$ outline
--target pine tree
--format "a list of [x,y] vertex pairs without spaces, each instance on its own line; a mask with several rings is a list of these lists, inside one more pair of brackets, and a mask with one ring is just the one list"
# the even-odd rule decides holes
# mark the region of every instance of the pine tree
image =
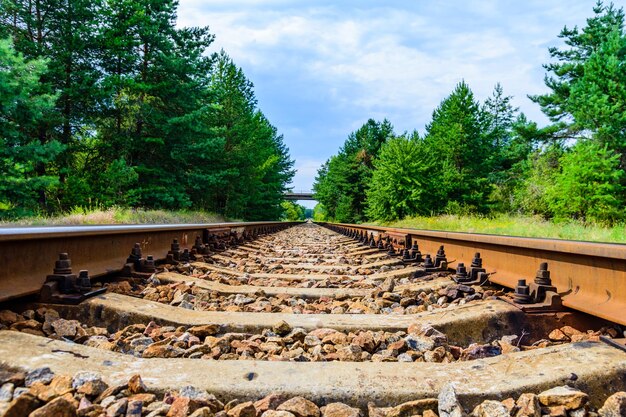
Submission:
[[377,158],[374,162],[375,169],[367,193],[367,214],[370,219],[386,221],[400,219],[410,215],[427,214],[425,199],[428,195],[430,162],[422,142],[415,132],[409,139],[403,136],[391,139],[383,145]]
[[587,20],[585,27],[581,29],[564,27],[559,36],[568,47],[564,49],[553,47],[549,48],[550,57],[557,61],[543,65],[548,72],[545,78],[545,84],[552,91],[548,94],[531,96],[529,98],[541,106],[543,112],[555,123],[548,129],[554,139],[563,139],[578,138],[580,133],[588,127],[578,121],[574,115],[580,105],[571,99],[573,89],[579,89],[578,84],[585,81],[584,77],[586,72],[585,65],[589,60],[603,48],[603,44],[617,33],[618,38],[624,36],[624,14],[623,9],[614,7],[612,3],[606,6],[599,0],[593,10],[595,15]]
[[393,127],[389,121],[377,122],[371,119],[356,131],[351,133],[337,155],[333,156],[318,172],[314,185],[315,197],[326,207],[329,217],[338,221],[347,222],[359,222],[365,220],[365,196],[374,168],[374,162],[382,145],[393,136]]
[[595,139],[602,145],[607,145],[610,149],[622,154],[622,168],[626,168],[626,37],[617,28],[608,34],[606,41],[590,56],[583,66],[584,73],[576,83],[572,85],[569,101],[571,103],[572,115],[580,127],[592,131]]
[[253,143],[252,135],[254,128],[253,122],[255,109],[257,103],[252,84],[224,51],[221,51],[217,56],[209,87],[217,105],[210,117],[210,123],[216,130],[218,137],[222,144],[220,152],[222,156],[216,163],[215,170],[218,175],[216,179],[216,186],[212,190],[211,199],[214,205],[214,210],[235,218],[242,218],[249,199],[252,186],[251,181],[255,165],[250,162],[251,155],[249,146]]
[[432,195],[430,197],[432,211],[440,211],[454,201],[454,206],[458,205],[467,207],[472,210],[484,210],[490,189],[486,179],[489,172],[489,165],[492,158],[494,146],[488,135],[484,133],[482,124],[483,116],[479,105],[466,82],[460,82],[448,97],[444,99],[433,113],[432,121],[427,125],[424,143],[428,150],[439,162],[433,166],[432,178],[434,182]]
[[621,203],[622,188],[621,183],[625,174],[618,166],[620,156],[591,140],[581,140],[560,158],[560,171],[555,175],[553,183],[546,189],[546,195],[548,206],[557,220],[561,220],[574,218],[586,221],[605,222],[611,222],[624,217],[624,210]]
[[[250,220],[259,220],[277,218],[281,215],[281,203],[287,190],[287,185],[291,180],[295,172],[293,168],[293,162],[289,157],[288,150],[283,142],[283,138],[260,111],[256,111],[254,120],[255,128],[252,136],[255,140],[251,144],[250,155],[254,165],[255,171],[250,180],[251,191],[249,195],[249,199],[245,209],[247,216]],[[305,219],[302,212],[301,220]]]
[[58,184],[58,176],[42,175],[37,170],[38,166],[47,164],[63,151],[64,147],[56,140],[40,142],[37,134],[40,124],[53,109],[56,97],[39,93],[39,79],[46,71],[46,62],[40,59],[28,60],[21,54],[16,52],[10,39],[1,39],[0,44],[0,87],[0,218],[9,218],[37,213],[39,209],[38,201],[40,192]]
[[225,53],[209,55],[207,50],[214,38],[206,27],[176,28],[177,0],[94,0],[16,0],[0,2],[0,35],[15,37],[16,49],[30,59],[45,57],[48,63],[30,96],[44,97],[58,91],[57,106],[30,120],[30,133],[19,139],[51,147],[47,157],[31,156],[28,176],[57,179],[41,185],[37,191],[39,208],[59,212],[76,205],[107,207],[114,205],[177,209],[191,207],[216,211],[230,217],[267,219],[280,217],[282,196],[293,175],[293,165],[282,137],[258,108],[252,84]]
[[[544,95],[533,96],[530,98],[540,104],[544,112],[554,123],[542,131],[554,140],[574,139],[578,141],[592,140],[608,153],[601,157],[606,159],[611,152],[616,153],[619,160],[619,168],[626,172],[626,90],[624,86],[626,82],[626,35],[624,31],[624,12],[622,8],[615,8],[612,3],[606,6],[599,0],[594,8],[594,16],[588,19],[584,28],[563,29],[560,35],[565,41],[567,49],[550,48],[550,55],[557,61],[544,66],[550,74],[546,76],[545,83],[552,91]],[[608,199],[615,198],[622,202],[626,200],[623,186],[618,190],[605,188]],[[585,152],[589,155],[594,154],[585,144],[570,151],[575,155]],[[569,173],[576,173],[582,175],[578,180],[584,186],[583,182],[593,178],[582,171],[569,169]],[[555,213],[565,212],[553,201],[561,201],[553,198],[551,207]],[[622,186],[626,177],[621,176]],[[596,212],[592,217],[601,218]],[[571,161],[567,156],[562,161]],[[576,216],[587,216],[580,213]]]
[[64,200],[63,194],[67,189],[66,181],[73,168],[74,154],[80,150],[83,145],[82,140],[94,130],[91,120],[98,111],[101,94],[96,84],[102,75],[95,61],[97,46],[98,19],[101,9],[101,0],[62,0],[38,1],[17,0],[12,2],[3,2],[0,7],[0,15],[5,25],[3,30],[14,38],[16,49],[30,59],[45,58],[48,63],[46,70],[40,81],[40,91],[47,94],[58,93],[55,112],[51,112],[48,118],[39,120],[38,134],[39,142],[59,141],[63,145],[63,151],[55,158],[38,164],[36,169],[40,176],[54,175],[59,177],[60,186],[50,199],[45,198],[45,193],[41,189],[39,199],[42,206],[52,209],[49,205]]

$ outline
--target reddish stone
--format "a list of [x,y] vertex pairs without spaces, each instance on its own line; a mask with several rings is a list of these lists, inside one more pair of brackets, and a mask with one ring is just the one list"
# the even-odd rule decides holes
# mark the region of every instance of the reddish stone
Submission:
[[60,397],[53,400],[42,407],[36,410],[29,414],[29,417],[77,417],[76,406],[73,404],[63,397]]
[[172,403],[169,412],[167,413],[167,417],[186,417],[193,412],[199,408],[200,408],[200,404],[195,400],[191,399],[187,397],[177,397]]

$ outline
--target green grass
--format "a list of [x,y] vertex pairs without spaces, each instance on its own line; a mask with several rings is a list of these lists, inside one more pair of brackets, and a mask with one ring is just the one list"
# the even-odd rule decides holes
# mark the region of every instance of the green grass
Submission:
[[599,242],[626,243],[626,225],[604,226],[572,221],[564,223],[556,223],[537,217],[506,215],[498,215],[490,217],[474,216],[443,215],[432,217],[413,217],[398,221],[383,223],[375,223],[383,226],[459,232],[480,233],[502,235],[547,238]]
[[103,210],[89,210],[81,208],[75,208],[69,212],[62,215],[50,217],[38,216],[25,218],[14,221],[0,222],[0,226],[4,227],[17,226],[47,226],[70,225],[93,225],[116,224],[164,224],[187,223],[212,223],[223,222],[226,220],[221,216],[211,213],[196,211],[173,211],[120,208],[111,208]]

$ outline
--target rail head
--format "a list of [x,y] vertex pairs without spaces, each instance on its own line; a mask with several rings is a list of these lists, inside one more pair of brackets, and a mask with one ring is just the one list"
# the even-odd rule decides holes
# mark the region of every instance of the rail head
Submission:
[[442,244],[450,266],[455,267],[461,262],[469,266],[475,253],[479,253],[491,282],[514,289],[521,278],[531,282],[536,276],[541,264],[547,262],[552,283],[561,295],[565,306],[622,324],[626,323],[626,245],[618,244],[504,236],[441,231],[424,230],[338,223],[321,223],[327,227],[391,236],[400,244],[417,243],[422,253],[435,253]]
[[182,248],[190,248],[197,236],[209,239],[213,235],[223,236],[235,231],[240,237],[245,232],[252,235],[268,232],[295,225],[300,222],[231,222],[229,223],[194,224],[144,225],[70,226],[25,228],[0,228],[0,301],[31,295],[39,292],[47,277],[52,271],[60,253],[68,253],[73,271],[88,270],[90,276],[95,277],[116,272],[122,269],[135,244],[139,243],[142,251],[146,255],[153,255],[155,260],[164,259],[174,239],[178,240]]
[[545,251],[559,252],[578,255],[626,260],[626,244],[590,242],[548,238],[536,238],[460,232],[455,232],[419,229],[399,228],[358,224],[332,223],[319,223],[361,230],[374,231],[378,233],[388,233],[409,235],[418,239],[422,237],[453,241],[487,244],[524,248]]
[[144,224],[124,225],[89,225],[67,226],[23,227],[14,227],[0,228],[0,242],[5,241],[13,241],[35,239],[46,239],[62,237],[65,238],[81,236],[115,235],[118,234],[137,234],[170,231],[191,231],[204,229],[209,230],[228,228],[233,229],[251,227],[263,227],[298,223],[296,222],[233,222],[198,224],[152,224],[148,225]]

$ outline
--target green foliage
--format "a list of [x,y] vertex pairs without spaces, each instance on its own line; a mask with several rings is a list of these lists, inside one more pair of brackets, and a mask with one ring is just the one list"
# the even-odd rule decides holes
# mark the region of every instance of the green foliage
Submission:
[[[560,35],[565,44],[564,48],[549,48],[553,62],[544,66],[548,72],[545,81],[550,90],[548,94],[532,96],[553,123],[541,129],[517,110],[499,83],[491,96],[480,105],[465,82],[459,83],[454,90],[435,110],[423,140],[412,144],[405,138],[396,139],[385,145],[376,160],[369,190],[367,214],[372,221],[387,221],[426,213],[463,215],[513,212],[536,215],[561,221],[574,219],[584,222],[618,223],[626,217],[623,207],[626,199],[626,42],[623,9],[597,2],[593,15],[582,29],[565,27]],[[353,195],[342,191],[342,181],[330,181],[327,191],[323,180],[343,171],[355,172],[342,150],[321,168],[318,180],[320,195],[333,195],[325,200],[332,218],[341,218]]]
[[511,97],[505,95],[502,87],[497,84],[491,97],[482,104],[477,101],[468,85],[461,81],[433,112],[433,117],[422,140],[415,131],[409,138],[405,135],[385,142],[372,160],[371,166],[360,178],[357,174],[362,167],[354,163],[358,148],[350,137],[337,155],[332,156],[319,170],[315,185],[316,198],[325,205],[330,219],[347,222],[362,220],[356,213],[354,200],[359,198],[358,185],[365,177],[367,201],[366,216],[372,220],[389,220],[429,213],[447,213],[462,214],[512,209],[514,205],[516,188],[524,178],[525,163],[533,148],[533,140],[537,134],[536,124],[530,122],[511,105]]
[[[583,74],[576,83],[572,85],[569,101],[572,115],[580,127],[591,131],[598,143],[605,144],[611,149],[621,153],[626,153],[626,37],[622,32],[621,28],[614,28],[607,36],[606,41],[596,49],[582,67]],[[622,161],[626,161],[624,155]]]
[[622,222],[611,226],[586,223],[578,220],[571,220],[556,223],[537,216],[510,214],[480,215],[448,215],[407,217],[403,220],[382,223],[378,222],[376,224],[392,227],[450,231],[474,233],[483,233],[500,235],[534,237],[604,242],[626,243],[626,224]]
[[306,210],[304,206],[296,204],[292,201],[284,201],[280,204],[283,210],[281,217],[282,220],[290,221],[294,221],[305,220],[305,212]]
[[612,3],[606,6],[599,0],[594,8],[594,15],[582,29],[565,27],[558,36],[564,40],[568,48],[560,49],[555,47],[549,48],[550,56],[557,61],[544,65],[549,74],[545,78],[545,82],[551,93],[529,97],[539,104],[544,112],[555,124],[545,129],[553,140],[558,140],[584,137],[589,131],[603,143],[608,143],[611,149],[621,153],[626,150],[626,140],[624,140],[624,109],[626,105],[623,87],[624,77],[624,9],[614,7]]
[[610,222],[624,217],[624,211],[621,202],[620,196],[623,190],[620,182],[624,177],[624,171],[618,168],[620,156],[592,141],[580,141],[560,158],[560,171],[554,177],[553,183],[546,191],[548,206],[557,220],[570,219],[590,220],[597,222]]
[[[28,151],[5,156],[2,163],[12,168],[11,178],[28,181],[28,187],[14,180],[0,196],[1,207],[21,207],[24,214],[36,211],[65,212],[73,207],[110,207],[116,205],[176,210],[192,207],[218,213],[232,218],[275,219],[280,217],[283,194],[294,173],[292,161],[280,135],[258,108],[252,84],[225,53],[208,54],[214,37],[206,27],[176,28],[176,0],[52,0],[44,2],[15,0],[0,2],[0,35],[11,36],[33,70],[25,73],[19,61],[4,63],[23,79],[23,95],[29,95],[31,113],[20,111],[22,119],[12,123],[20,132],[20,146],[32,146]],[[1,108],[0,118],[11,119],[13,109]],[[36,111],[36,101],[52,103]],[[55,102],[50,92],[59,92]]]
[[319,222],[323,222],[328,220],[328,217],[327,212],[325,208],[322,203],[317,203],[313,210],[313,215],[312,217],[314,221]]
[[587,25],[580,30],[575,26],[572,30],[565,25],[559,36],[568,47],[564,49],[553,47],[549,48],[550,56],[557,61],[543,65],[550,74],[545,76],[545,83],[552,91],[547,94],[534,96],[530,98],[540,105],[545,114],[555,122],[563,121],[563,127],[568,125],[565,121],[571,114],[572,107],[569,99],[572,87],[580,80],[584,73],[583,66],[607,39],[610,33],[616,29],[623,31],[624,14],[622,9],[617,9],[611,4],[607,7],[599,0],[594,8],[594,17],[587,19]]
[[55,97],[39,92],[39,80],[46,68],[46,62],[42,60],[26,60],[22,54],[16,52],[10,39],[1,39],[0,45],[0,217],[10,218],[34,214],[38,212],[39,202],[45,198],[45,193],[53,190],[58,184],[58,179],[40,168],[52,160],[63,151],[64,147],[57,141],[40,142],[36,135],[38,124],[45,119],[54,106]]
[[37,215],[10,221],[0,221],[0,226],[45,226],[68,225],[101,224],[170,224],[193,223],[197,224],[222,222],[227,221],[222,217],[209,212],[180,210],[174,211],[151,210],[119,207],[115,206],[104,209],[100,207],[87,208],[80,206],[76,206],[63,213],[51,216]]
[[493,159],[495,143],[483,130],[483,113],[470,88],[464,81],[457,85],[452,93],[435,109],[431,123],[427,125],[424,142],[429,154],[436,156],[430,175],[432,186],[428,201],[430,211],[440,211],[452,202],[461,206],[468,206],[470,210],[484,211],[486,207],[486,197],[490,191],[487,179]]
[[393,134],[393,127],[388,121],[378,122],[371,119],[355,132],[351,133],[337,155],[332,156],[319,170],[313,187],[315,194],[315,199],[324,205],[329,219],[333,219],[341,222],[358,222],[364,220],[365,210],[365,197],[374,167],[373,163],[381,147]]
[[339,151],[320,168],[313,187],[319,204],[310,214],[299,206],[283,203],[283,194],[295,171],[282,137],[258,107],[252,83],[225,52],[209,54],[214,37],[206,27],[177,28],[175,0],[53,0],[45,1],[13,0],[0,2],[0,132],[0,219],[117,206],[178,210],[192,207],[232,218],[255,220],[276,219],[282,215],[348,222],[395,219],[429,213],[489,213],[514,212],[589,222],[619,222],[625,218],[626,182],[626,44],[623,9],[598,2],[584,28],[564,28],[559,35],[565,46],[549,48],[552,61],[545,65],[548,94],[531,96],[552,122],[542,129],[517,111],[499,83],[491,96],[481,104],[463,81],[437,107],[423,137],[404,135],[396,138],[390,122],[369,120],[349,136]]
[[509,212],[520,209],[516,194],[527,176],[529,164],[528,159],[535,147],[538,129],[536,123],[528,121],[524,114],[519,114],[506,128],[506,141],[502,141],[494,147],[493,164],[488,179],[491,184],[491,192],[487,198],[487,203],[491,212]]
[[367,192],[367,214],[369,218],[378,219],[385,221],[405,218],[405,216],[420,213],[425,213],[424,207],[426,206],[428,177],[430,165],[426,163],[428,156],[418,136],[414,134],[413,138],[407,138],[403,136],[391,139],[383,145],[377,158],[374,162],[374,171],[370,185]]
[[550,217],[551,213],[547,201],[547,190],[553,187],[554,182],[554,178],[558,172],[560,159],[564,152],[563,148],[560,144],[556,143],[543,149],[539,149],[533,152],[523,164],[523,177],[514,191],[515,197],[514,208],[517,208],[521,212],[529,214],[537,214],[546,217]]
[[[625,215],[621,208],[626,198],[624,187],[626,163],[626,91],[624,85],[626,81],[626,38],[624,30],[624,11],[610,3],[607,7],[599,0],[594,9],[594,15],[581,30],[564,28],[560,35],[568,49],[550,48],[550,54],[557,62],[544,65],[550,74],[546,79],[546,85],[552,90],[548,94],[531,97],[555,123],[542,130],[550,140],[576,139],[577,143],[555,162],[548,163],[549,171],[534,179],[543,193],[535,198],[540,203],[534,205],[533,210],[561,219],[572,218],[595,221],[616,221]],[[534,167],[541,170],[542,163]],[[531,169],[531,176],[536,176]]]
[[209,117],[218,146],[216,152],[206,155],[215,159],[209,165],[205,165],[205,170],[201,175],[211,181],[211,186],[204,190],[202,194],[211,196],[208,209],[236,218],[246,217],[251,220],[278,218],[282,212],[281,205],[286,186],[294,175],[293,162],[289,157],[288,151],[276,129],[256,107],[256,101],[252,84],[223,51],[215,57],[215,71],[209,85],[209,91],[216,101],[216,105],[212,110]]

